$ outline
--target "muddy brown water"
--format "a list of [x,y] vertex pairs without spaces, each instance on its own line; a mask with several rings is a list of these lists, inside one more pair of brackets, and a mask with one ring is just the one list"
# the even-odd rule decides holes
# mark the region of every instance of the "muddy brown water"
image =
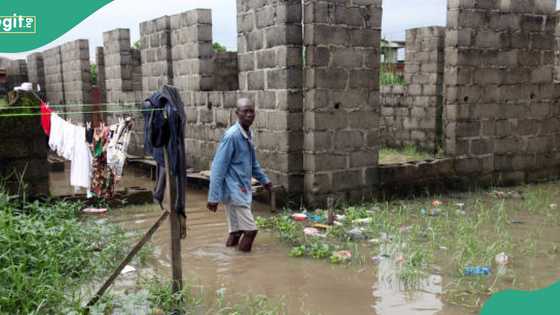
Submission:
[[[251,254],[244,254],[224,246],[227,230],[226,220],[222,206],[217,214],[206,211],[206,190],[187,190],[188,236],[182,243],[183,272],[185,280],[202,286],[209,295],[225,289],[226,299],[235,302],[247,295],[263,295],[286,303],[288,314],[437,314],[447,315],[472,314],[472,310],[443,303],[440,295],[447,282],[439,275],[432,275],[423,281],[419,289],[412,291],[403,289],[395,273],[395,266],[392,260],[382,260],[380,264],[369,263],[358,266],[344,266],[332,265],[327,262],[308,259],[292,258],[288,256],[289,248],[270,233],[260,231]],[[121,225],[128,232],[144,232],[156,221],[160,213],[157,205],[143,205],[114,210],[104,218]],[[170,277],[170,236],[169,225],[166,221],[151,240],[155,256],[145,268],[153,272]],[[528,280],[541,287],[547,286],[560,277],[555,261],[533,262],[531,270],[537,271],[527,275]],[[119,186],[136,186],[148,188],[152,186],[151,179],[130,171]],[[72,191],[68,186],[65,173],[55,173],[51,178],[51,191],[62,195]],[[256,215],[267,216],[270,212],[268,205],[255,202],[253,206]],[[520,229],[533,229],[533,224],[523,224]],[[552,238],[558,242],[558,233],[554,234]]]

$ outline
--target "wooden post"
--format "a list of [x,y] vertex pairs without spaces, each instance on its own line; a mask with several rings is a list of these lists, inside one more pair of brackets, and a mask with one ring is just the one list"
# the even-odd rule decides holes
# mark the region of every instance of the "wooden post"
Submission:
[[156,231],[164,220],[168,217],[169,213],[168,211],[164,211],[160,217],[143,237],[135,246],[127,256],[116,269],[113,273],[97,292],[91,300],[87,303],[86,308],[86,313],[88,313],[90,307],[94,305],[101,297],[109,287],[120,274],[122,270],[133,258],[140,250],[144,245],[152,236]]
[[[166,190],[166,196],[168,205],[168,209],[170,209],[171,253],[172,273],[172,288],[173,294],[182,291],[182,269],[181,248],[180,227],[178,215],[177,211],[176,211],[174,202],[177,193],[185,193],[183,192],[178,192],[175,181],[171,179],[171,171],[168,154],[165,146],[163,149],[164,154],[166,178],[167,189]],[[185,176],[185,174],[181,174],[179,175]]]
[[327,200],[327,225],[333,225],[335,220],[334,205],[334,198],[332,197],[328,197]]

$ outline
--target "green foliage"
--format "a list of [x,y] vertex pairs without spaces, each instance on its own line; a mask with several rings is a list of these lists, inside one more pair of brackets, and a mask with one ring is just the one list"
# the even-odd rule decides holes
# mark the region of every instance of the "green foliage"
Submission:
[[97,85],[97,65],[93,63],[94,64],[90,64],[91,84],[93,85]]
[[223,45],[217,42],[214,42],[212,47],[213,47],[214,52],[218,53],[222,53],[227,51],[227,48]]
[[113,226],[105,226],[92,223],[83,223],[78,220],[79,204],[66,202],[39,202],[19,204],[9,200],[5,194],[0,193],[0,267],[0,313],[19,314],[35,313],[39,314],[60,313],[78,306],[80,297],[74,293],[84,282],[114,266],[117,258],[123,255],[124,233]]
[[289,254],[290,257],[301,257],[305,256],[306,252],[306,246],[304,245],[294,246],[290,251]]
[[392,64],[382,63],[380,69],[380,84],[381,86],[390,85],[405,85],[406,83],[403,76],[402,75],[397,73],[395,65]]
[[141,49],[141,41],[139,40],[135,41],[133,44],[133,48],[137,49]]

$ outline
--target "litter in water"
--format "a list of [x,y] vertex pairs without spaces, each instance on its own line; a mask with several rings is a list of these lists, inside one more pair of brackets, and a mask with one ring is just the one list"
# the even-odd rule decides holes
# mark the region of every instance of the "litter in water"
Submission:
[[495,260],[496,264],[501,265],[507,265],[509,262],[509,256],[508,256],[503,252],[496,255]]
[[345,250],[341,250],[333,253],[333,256],[338,258],[343,261],[344,261],[348,260],[352,258],[352,253],[349,251]]
[[136,271],[136,268],[133,267],[129,265],[126,265],[121,272],[121,274],[125,274]]
[[306,227],[308,228],[304,228],[304,233],[306,236],[321,237],[325,237],[325,235],[321,234],[319,230],[315,228],[311,227]]
[[347,233],[353,241],[358,241],[365,240],[366,238],[363,233],[359,228],[353,228],[353,229],[347,232]]
[[81,211],[84,213],[93,214],[98,214],[105,213],[109,210],[106,208],[93,208],[89,207],[91,208],[85,208]]
[[362,219],[357,219],[352,221],[353,224],[368,224],[372,222],[372,218],[364,218]]
[[299,221],[300,222],[305,221],[307,219],[307,215],[302,213],[296,213],[292,215],[292,217],[295,221]]
[[490,275],[491,271],[491,268],[489,267],[475,266],[477,267],[466,267],[464,270],[464,275],[467,276],[485,276]]

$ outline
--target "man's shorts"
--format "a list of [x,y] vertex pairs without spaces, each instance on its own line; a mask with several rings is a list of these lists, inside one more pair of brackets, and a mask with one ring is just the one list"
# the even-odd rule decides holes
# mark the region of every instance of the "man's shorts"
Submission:
[[253,231],[257,230],[257,228],[250,206],[242,206],[230,204],[225,204],[226,212],[226,217],[227,217],[229,233],[240,231]]

